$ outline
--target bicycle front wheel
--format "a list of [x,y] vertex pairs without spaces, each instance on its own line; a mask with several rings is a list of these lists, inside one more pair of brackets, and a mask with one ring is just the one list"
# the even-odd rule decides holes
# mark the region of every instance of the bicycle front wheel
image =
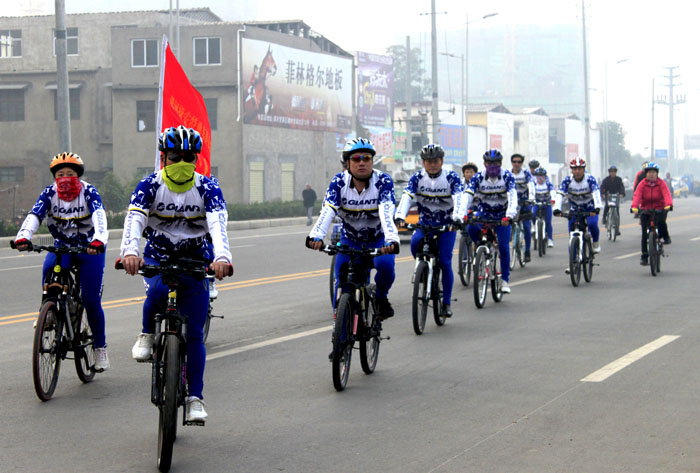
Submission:
[[95,356],[93,343],[94,339],[91,329],[88,322],[86,312],[81,304],[78,308],[78,322],[76,327],[74,345],[74,358],[77,374],[80,380],[84,383],[88,383],[94,378],[95,374],[94,366],[95,364]]
[[488,284],[488,278],[487,267],[488,265],[487,258],[488,260],[487,249],[482,246],[477,248],[474,261],[474,297],[476,308],[483,308],[485,303]]
[[443,297],[443,293],[440,269],[440,267],[436,264],[434,271],[432,280],[433,284],[431,292],[431,296],[433,305],[433,312],[435,323],[439,326],[443,326],[446,321],[446,317],[444,314]]
[[335,269],[336,257],[338,255],[333,255],[331,260],[329,278],[329,290],[331,305],[333,307],[335,297],[336,287]]
[[160,472],[166,472],[170,469],[177,425],[178,391],[180,379],[179,341],[177,335],[169,334],[164,337],[162,352],[162,358],[156,361],[162,363],[160,399],[159,410],[158,449],[158,467]]
[[620,226],[619,217],[619,211],[617,208],[613,208],[609,217],[611,219],[612,225],[612,241],[616,241],[617,236],[619,232],[619,224]]
[[652,276],[656,276],[658,269],[657,263],[658,249],[658,236],[653,229],[649,231],[647,244],[648,252],[649,264]]
[[429,303],[428,298],[428,276],[429,270],[427,261],[420,261],[415,271],[412,304],[412,314],[413,328],[416,335],[421,335],[424,330],[427,316],[427,312]]
[[378,322],[374,302],[374,294],[375,288],[371,285],[368,292],[372,295],[367,305],[366,322],[362,328],[362,336],[359,342],[361,367],[365,374],[371,374],[375,370],[378,358],[380,341],[380,334],[376,327]]
[[511,251],[510,264],[510,270],[513,270],[515,266],[516,260],[521,258],[520,253],[520,233],[518,225],[514,225],[510,251]]
[[545,222],[541,219],[537,219],[537,229],[536,227],[537,234],[537,244],[538,254],[540,258],[546,254],[546,250],[547,244],[545,232]]
[[574,236],[571,240],[569,251],[569,273],[572,284],[575,288],[578,286],[580,281],[581,267],[581,263],[579,260],[579,256],[580,240],[578,236]]
[[354,317],[352,296],[346,293],[342,294],[338,302],[333,334],[333,350],[331,359],[332,363],[332,377],[334,386],[337,391],[341,391],[345,389],[348,380],[351,360],[352,350],[354,342],[353,337],[353,327]]
[[584,278],[587,283],[591,282],[593,273],[594,255],[592,251],[592,243],[590,238],[584,238],[583,255],[583,272]]
[[207,317],[206,316],[205,323],[203,329],[203,343],[207,343],[206,342],[208,338],[212,316],[213,308],[212,304],[212,300],[210,299],[209,301]]
[[471,272],[471,263],[473,259],[473,250],[471,240],[467,236],[462,236],[460,240],[458,259],[459,264],[458,273],[463,286],[468,287],[470,282]]
[[44,303],[40,310],[34,335],[32,364],[34,385],[37,396],[43,401],[48,401],[52,396],[57,384],[62,356],[60,344],[64,323],[60,315],[55,301],[49,300]]
[[498,303],[502,300],[501,283],[500,260],[500,256],[499,251],[495,250],[492,257],[491,262],[492,268],[491,272],[492,276],[491,281],[491,292],[493,300]]

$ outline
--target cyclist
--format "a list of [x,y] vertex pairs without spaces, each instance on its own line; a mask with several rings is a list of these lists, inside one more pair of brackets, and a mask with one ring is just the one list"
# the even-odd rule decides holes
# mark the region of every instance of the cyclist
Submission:
[[[603,221],[603,225],[607,225],[607,217],[609,210],[607,195],[609,194],[619,194],[621,198],[625,196],[625,188],[621,178],[617,176],[617,167],[613,165],[608,168],[609,175],[602,181],[600,188],[601,194],[604,202]],[[618,227],[617,231],[617,235],[621,235]]]
[[633,189],[636,190],[636,189],[639,184],[645,177],[646,176],[645,171],[646,168],[649,163],[649,161],[644,161],[641,166],[641,170],[636,173]]
[[534,171],[538,168],[540,167],[540,165],[539,161],[535,160],[530,160],[532,161],[529,161],[528,165],[530,172],[530,173],[534,175]]
[[[453,171],[446,171],[442,170],[444,154],[443,148],[437,144],[427,144],[421,150],[420,155],[423,162],[424,169],[417,172],[411,177],[405,189],[396,212],[396,220],[399,226],[403,226],[408,212],[415,200],[417,204],[420,224],[432,226],[440,226],[453,223],[457,225],[461,225],[463,218],[461,199],[463,191],[463,185],[457,173]],[[451,317],[452,313],[450,305],[452,289],[454,278],[452,268],[452,253],[456,238],[455,230],[441,233],[438,239],[439,253],[438,258],[442,273],[443,287],[443,315]],[[411,239],[411,252],[414,259],[425,235],[423,229],[415,229]]]
[[[538,204],[544,204],[542,203],[553,204],[555,201],[555,194],[554,187],[547,175],[546,169],[539,167],[534,172],[535,199],[536,203],[533,211],[536,216],[538,212]],[[545,207],[546,211],[545,218],[545,225],[548,241],[547,248],[553,248],[554,246],[553,238],[552,215],[552,208],[550,204]]]
[[[645,169],[645,178],[639,184],[634,193],[632,205],[632,211],[636,214],[642,209],[653,209],[665,211],[658,218],[657,222],[659,233],[665,244],[670,244],[671,242],[666,221],[667,212],[671,207],[673,203],[672,197],[667,185],[664,180],[658,178],[659,170],[658,164],[650,161]],[[640,216],[640,222],[642,226],[642,239],[641,244],[642,254],[640,262],[641,265],[648,265],[647,230],[650,224],[650,220],[654,216],[644,214]]]
[[[535,193],[533,178],[531,171],[522,169],[525,157],[520,154],[516,153],[511,156],[512,173],[514,177],[519,201],[532,201],[534,197]],[[525,251],[524,262],[529,262],[531,259],[530,255],[532,232],[531,233],[533,212],[530,204],[525,204],[518,209],[522,220],[525,243]]]
[[[219,281],[231,271],[231,256],[226,230],[227,213],[225,200],[217,182],[195,171],[195,164],[202,147],[201,136],[196,130],[180,126],[164,129],[159,139],[160,160],[162,169],[141,180],[134,191],[125,220],[121,249],[123,266],[128,274],[135,275],[143,264],[160,265],[180,257],[199,258],[210,262],[210,266]],[[206,354],[203,339],[203,328],[208,314],[209,294],[208,283],[182,276],[182,286],[178,302],[180,310],[188,316],[187,345],[187,370],[188,392],[185,420],[204,422],[207,417],[202,393]],[[144,278],[146,297],[143,308],[142,331],[132,349],[132,357],[139,362],[151,359],[154,342],[155,314],[165,309],[169,287],[163,284],[161,276],[151,278]],[[139,244],[142,233],[146,239],[143,257],[139,256]]]
[[[501,168],[503,157],[500,151],[493,149],[488,151],[483,155],[485,170],[476,173],[467,186],[465,198],[462,203],[463,208],[469,208],[474,198],[478,197],[480,201],[475,215],[488,219],[501,220],[501,225],[496,228],[501,261],[502,293],[511,293],[509,286],[510,255],[509,246],[511,234],[510,223],[517,213],[517,192],[514,178],[511,172]],[[482,224],[470,224],[467,229],[472,241],[478,241]]]
[[464,180],[463,181],[463,186],[466,187],[470,182],[472,178],[478,171],[478,166],[473,162],[468,162],[462,166],[462,172]]
[[[570,163],[571,175],[567,175],[562,181],[560,188],[556,195],[553,211],[554,215],[561,215],[561,209],[562,199],[564,196],[568,197],[571,212],[590,212],[587,220],[588,226],[593,242],[593,253],[600,253],[598,217],[602,205],[599,188],[595,177],[585,172],[586,164],[585,160],[580,157],[575,157]],[[574,218],[569,218],[569,230],[570,232],[574,223]]]
[[[72,263],[80,267],[81,297],[94,339],[95,370],[101,372],[109,369],[110,365],[107,353],[104,312],[101,303],[105,262],[104,252],[108,240],[107,219],[100,195],[95,187],[79,178],[84,174],[84,162],[78,154],[64,152],[53,157],[49,167],[55,179],[54,183],[45,188],[24,221],[15,239],[15,245],[19,251],[31,249],[31,239],[46,216],[49,231],[54,239],[54,247],[87,247],[87,254],[65,255],[60,263],[62,267],[70,267]],[[42,283],[48,272],[56,263],[56,254],[48,253],[44,261],[42,273]]]
[[[322,250],[323,241],[336,215],[342,219],[342,227],[340,244],[356,248],[381,248],[381,255],[374,257],[377,308],[380,318],[385,319],[394,316],[394,311],[388,299],[388,293],[395,278],[394,261],[399,249],[399,235],[393,220],[395,210],[394,183],[389,175],[379,170],[373,170],[372,162],[376,152],[373,144],[365,138],[357,138],[347,142],[342,152],[342,159],[346,169],[333,177],[328,188],[319,217],[306,240],[306,246],[311,249]],[[350,256],[339,253],[336,258],[335,275],[338,282],[341,268],[346,267]]]

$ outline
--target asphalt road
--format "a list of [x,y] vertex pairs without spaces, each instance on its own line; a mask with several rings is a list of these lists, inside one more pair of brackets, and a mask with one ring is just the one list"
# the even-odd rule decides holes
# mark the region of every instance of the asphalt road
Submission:
[[[382,343],[376,373],[364,376],[355,356],[347,389],[340,394],[333,390],[329,360],[331,319],[328,291],[328,256],[303,249],[305,225],[229,232],[236,271],[234,278],[220,284],[216,312],[226,316],[211,323],[204,394],[209,416],[206,427],[179,428],[172,472],[664,472],[698,471],[700,467],[700,379],[697,366],[700,359],[700,290],[700,198],[679,199],[668,221],[673,239],[658,278],[639,265],[639,228],[629,214],[623,213],[622,237],[615,243],[603,241],[593,281],[574,288],[563,271],[567,260],[563,219],[555,220],[556,248],[511,273],[512,294],[496,305],[489,296],[485,309],[475,309],[471,288],[455,287],[454,317],[439,329],[430,318],[424,336],[414,336],[410,318],[411,272],[413,268],[406,244],[396,261],[397,279],[389,295],[398,315],[383,325],[391,339]],[[28,255],[0,249],[0,370],[3,374],[0,449],[0,472],[156,472],[157,411],[150,403],[150,365],[132,362],[129,351],[140,328],[142,280],[108,268],[103,299],[112,369],[83,386],[69,361],[64,364],[53,400],[42,404],[35,396],[31,379],[32,321],[40,303],[40,268],[44,255]],[[109,242],[108,261],[116,259],[118,242]]]

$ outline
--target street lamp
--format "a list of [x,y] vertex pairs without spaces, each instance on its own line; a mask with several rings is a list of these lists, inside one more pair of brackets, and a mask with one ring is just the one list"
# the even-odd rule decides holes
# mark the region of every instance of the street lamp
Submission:
[[465,101],[465,55],[456,55],[449,53],[445,52],[441,52],[440,54],[446,56],[454,58],[461,58],[461,74],[462,78],[461,83],[461,125],[463,132],[465,136],[464,142],[465,146],[465,161],[466,163],[467,152],[466,143],[467,143],[466,139],[467,129],[465,126],[465,112],[466,114]]
[[497,12],[490,13],[470,22],[469,19],[469,14],[467,10],[466,16],[465,31],[465,57],[464,64],[465,90],[463,104],[466,125],[464,129],[464,138],[465,162],[469,162],[468,153],[468,128],[469,124],[468,115],[468,96],[469,92],[468,88],[469,68],[469,24],[474,23],[491,17],[498,16]]

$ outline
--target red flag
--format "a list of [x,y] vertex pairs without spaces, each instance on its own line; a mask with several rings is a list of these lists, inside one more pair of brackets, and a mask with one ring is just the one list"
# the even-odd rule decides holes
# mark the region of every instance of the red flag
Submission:
[[[163,40],[163,47],[159,104],[158,131],[159,135],[164,129],[181,125],[197,130],[202,138],[202,149],[197,161],[196,172],[210,177],[211,169],[210,159],[211,149],[211,131],[207,112],[204,100],[198,91],[192,86],[177,59],[171,50],[165,36]],[[160,168],[159,154],[157,151],[156,169]]]

